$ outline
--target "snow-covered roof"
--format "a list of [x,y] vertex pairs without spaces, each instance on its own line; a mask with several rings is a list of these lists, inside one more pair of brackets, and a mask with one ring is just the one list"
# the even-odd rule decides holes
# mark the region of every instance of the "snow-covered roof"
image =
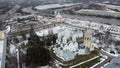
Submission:
[[75,58],[75,53],[71,52],[73,51],[66,50],[64,51],[63,52],[63,57],[65,61],[67,61],[71,60]]
[[[41,31],[37,31],[36,34],[39,36],[48,35],[48,33],[49,29],[45,29]],[[59,26],[58,26],[56,27],[50,28],[53,30],[53,34],[59,33],[57,32],[61,29],[64,29]]]
[[73,34],[73,36],[77,36],[82,37],[83,36],[83,32],[81,31],[75,31]]
[[63,50],[65,50],[76,51],[78,47],[78,44],[76,43],[72,44],[74,43],[70,43],[69,45],[65,45],[63,48]]

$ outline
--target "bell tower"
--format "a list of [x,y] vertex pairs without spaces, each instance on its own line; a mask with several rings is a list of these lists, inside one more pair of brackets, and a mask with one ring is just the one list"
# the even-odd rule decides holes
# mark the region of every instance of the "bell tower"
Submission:
[[94,49],[94,45],[93,47],[91,39],[92,37],[92,33],[90,29],[88,28],[87,28],[84,33],[84,42],[85,46],[87,46],[92,52]]

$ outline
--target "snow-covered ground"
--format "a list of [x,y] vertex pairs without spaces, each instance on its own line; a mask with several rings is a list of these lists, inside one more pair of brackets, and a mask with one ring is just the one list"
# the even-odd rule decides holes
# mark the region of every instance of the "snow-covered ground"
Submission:
[[35,9],[40,10],[44,10],[54,8],[66,7],[71,6],[76,4],[69,3],[71,4],[61,4],[63,5],[59,4],[54,4],[44,5],[36,6]]
[[114,5],[105,4],[101,3],[98,3],[98,5],[106,6],[107,8],[119,10],[120,12],[120,6]]
[[120,16],[120,12],[114,12],[110,10],[108,11],[96,10],[86,9],[82,9],[77,11],[74,13],[80,14],[93,15],[103,16],[116,17],[120,17],[119,14]]
[[112,54],[107,51],[106,51],[102,49],[102,51],[112,56],[118,57],[117,56],[119,55],[117,54]]
[[27,8],[23,8],[22,11],[24,12],[31,13],[35,13],[35,11],[31,9],[33,8],[31,7],[25,7]]

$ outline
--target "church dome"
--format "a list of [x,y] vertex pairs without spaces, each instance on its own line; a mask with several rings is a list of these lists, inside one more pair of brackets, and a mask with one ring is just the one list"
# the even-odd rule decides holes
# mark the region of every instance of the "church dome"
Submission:
[[56,16],[55,15],[56,22],[62,22],[62,17],[60,13],[58,12]]
[[61,14],[58,12],[58,15],[57,13],[56,18],[62,18]]

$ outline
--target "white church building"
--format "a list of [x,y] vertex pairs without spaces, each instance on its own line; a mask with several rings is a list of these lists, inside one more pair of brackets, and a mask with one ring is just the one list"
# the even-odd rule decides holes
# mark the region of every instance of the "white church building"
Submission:
[[63,29],[59,31],[58,34],[58,39],[56,40],[57,44],[55,45],[53,49],[55,54],[56,54],[56,56],[60,58],[64,61],[69,61],[74,59],[76,55],[85,55],[90,54],[90,48],[89,48],[86,46],[81,38],[83,38],[83,32],[80,30],[75,29],[77,30]]

